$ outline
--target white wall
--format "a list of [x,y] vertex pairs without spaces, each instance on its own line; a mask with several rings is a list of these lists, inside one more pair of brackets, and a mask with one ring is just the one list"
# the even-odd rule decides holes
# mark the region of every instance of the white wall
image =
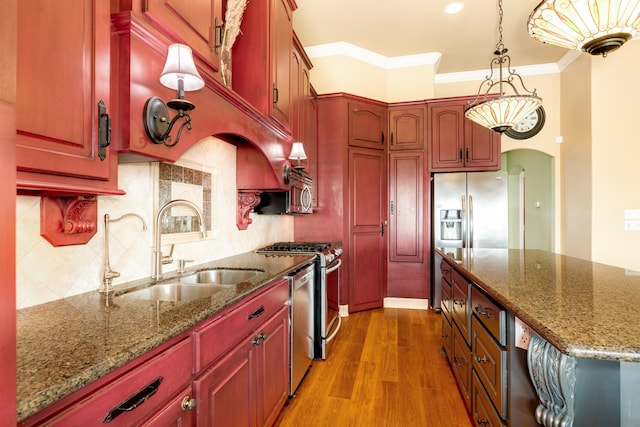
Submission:
[[[21,308],[85,292],[96,291],[100,285],[104,266],[104,232],[103,217],[106,212],[114,219],[128,212],[138,213],[146,219],[148,229],[144,232],[139,221],[132,218],[110,224],[110,256],[112,269],[122,274],[113,281],[114,285],[151,276],[153,236],[152,227],[157,197],[157,163],[133,163],[119,165],[119,187],[128,193],[123,196],[98,196],[98,231],[88,244],[55,248],[39,236],[40,197],[19,196],[17,202],[17,238],[16,251],[17,273],[17,307]],[[196,264],[254,250],[271,242],[293,240],[293,218],[289,216],[263,216],[251,214],[253,221],[246,231],[239,231],[236,226],[236,161],[235,146],[213,138],[208,138],[196,144],[185,153],[177,163],[190,168],[210,171],[212,175],[212,231],[204,241],[195,236],[194,241],[176,244],[173,258],[194,259]],[[177,264],[164,265],[164,271],[176,270]]]

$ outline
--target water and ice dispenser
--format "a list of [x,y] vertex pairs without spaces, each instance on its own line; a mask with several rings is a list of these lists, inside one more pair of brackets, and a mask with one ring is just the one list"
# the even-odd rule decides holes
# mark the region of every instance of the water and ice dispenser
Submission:
[[440,209],[440,240],[462,240],[462,210],[458,209]]

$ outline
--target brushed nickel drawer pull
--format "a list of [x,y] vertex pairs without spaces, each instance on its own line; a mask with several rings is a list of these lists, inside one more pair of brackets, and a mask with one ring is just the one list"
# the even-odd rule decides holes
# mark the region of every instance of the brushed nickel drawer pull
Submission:
[[483,308],[479,305],[474,308],[477,314],[479,315],[486,316],[487,318],[491,317],[492,312],[490,308],[485,308],[483,311]]

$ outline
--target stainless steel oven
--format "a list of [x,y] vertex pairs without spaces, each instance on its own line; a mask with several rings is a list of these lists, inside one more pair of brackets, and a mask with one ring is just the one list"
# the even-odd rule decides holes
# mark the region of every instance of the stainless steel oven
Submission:
[[341,256],[343,252],[342,244],[338,242],[280,242],[261,248],[255,252],[259,253],[268,254],[276,256],[305,253],[315,254],[315,273],[313,307],[314,325],[314,359],[327,359],[329,345],[337,335],[341,324],[341,319],[339,315],[339,303],[341,280]]

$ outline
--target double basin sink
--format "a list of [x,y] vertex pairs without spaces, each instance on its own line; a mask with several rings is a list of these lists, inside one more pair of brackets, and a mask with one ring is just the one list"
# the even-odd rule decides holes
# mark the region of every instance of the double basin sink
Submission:
[[197,271],[169,281],[150,284],[143,287],[139,287],[124,291],[118,295],[124,298],[139,299],[153,301],[186,301],[207,298],[219,292],[233,288],[240,283],[254,279],[265,271],[258,269],[239,269],[213,268]]

